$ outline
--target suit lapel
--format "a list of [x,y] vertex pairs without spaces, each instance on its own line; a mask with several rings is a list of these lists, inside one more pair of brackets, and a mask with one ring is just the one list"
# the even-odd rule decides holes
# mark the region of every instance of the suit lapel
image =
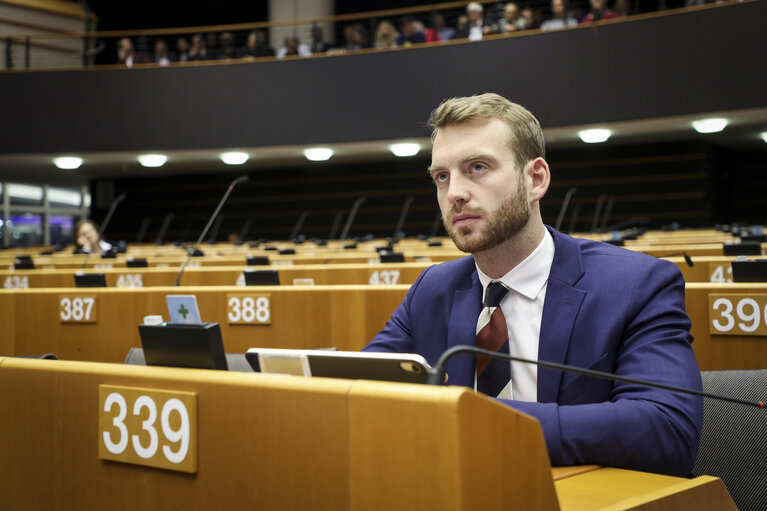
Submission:
[[[471,273],[467,282],[469,287],[456,290],[453,295],[453,302],[450,314],[448,331],[447,348],[459,345],[467,345],[474,346],[476,342],[476,322],[481,310],[481,286],[472,260]],[[448,383],[452,385],[461,385],[473,387],[474,383],[474,371],[475,365],[473,357],[466,355],[458,355],[449,360],[446,367],[448,374]]]
[[[539,360],[560,363],[565,362],[573,328],[582,303],[586,295],[586,291],[573,286],[584,274],[579,242],[550,229],[555,243],[555,254],[546,289],[546,296],[543,310],[539,343]],[[562,372],[538,367],[538,402],[556,402],[562,377]]]

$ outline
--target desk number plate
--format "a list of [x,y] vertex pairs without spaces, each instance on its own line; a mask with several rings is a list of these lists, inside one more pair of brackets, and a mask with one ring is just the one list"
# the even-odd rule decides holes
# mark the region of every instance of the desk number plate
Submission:
[[98,455],[100,459],[122,462],[191,473],[195,473],[197,469],[197,436],[196,393],[104,385],[99,385],[98,434]]
[[711,335],[736,335],[767,336],[767,294],[755,294],[751,295],[739,294],[709,294],[709,326]]

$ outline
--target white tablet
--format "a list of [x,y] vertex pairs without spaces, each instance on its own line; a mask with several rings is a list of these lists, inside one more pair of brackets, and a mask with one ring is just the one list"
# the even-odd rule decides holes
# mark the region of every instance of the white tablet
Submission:
[[198,325],[202,324],[198,307],[195,295],[167,295],[166,300],[171,324],[191,324]]
[[[363,379],[415,383],[426,383],[431,367],[421,355],[413,354],[341,351],[325,350],[285,349],[252,348],[246,352],[246,358],[255,372],[278,372],[292,374],[302,374],[309,376],[354,379]],[[282,370],[272,371],[272,367],[281,367]]]

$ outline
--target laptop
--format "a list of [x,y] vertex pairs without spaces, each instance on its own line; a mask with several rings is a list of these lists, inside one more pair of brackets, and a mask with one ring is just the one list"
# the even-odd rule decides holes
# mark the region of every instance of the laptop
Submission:
[[413,354],[363,352],[320,350],[292,349],[251,348],[245,354],[247,360],[255,372],[275,373],[322,377],[353,379],[362,379],[411,383],[426,383],[431,367],[421,355]]

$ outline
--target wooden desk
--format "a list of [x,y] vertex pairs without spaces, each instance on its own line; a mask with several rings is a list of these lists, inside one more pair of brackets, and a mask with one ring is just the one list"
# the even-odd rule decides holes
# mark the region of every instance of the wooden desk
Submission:
[[[712,313],[708,297],[712,294],[738,295],[744,298],[755,298],[763,303],[767,294],[767,284],[753,283],[724,284],[708,283],[691,283],[686,285],[686,303],[687,311],[692,320],[691,332],[694,337],[693,347],[701,370],[750,369],[763,369],[767,367],[767,336],[747,335],[738,332],[737,323],[743,322],[737,315],[737,303],[732,303],[733,309],[732,313],[734,326],[727,335],[711,335],[711,324],[714,318],[723,324],[729,322]],[[758,314],[760,324],[767,322],[767,313],[762,305]],[[746,315],[752,312],[749,306],[742,311]],[[754,321],[748,321],[744,323],[750,325]],[[717,310],[723,311],[724,307]]]
[[[135,289],[102,288],[98,289],[68,288],[30,290],[0,291],[0,346],[5,354],[26,355],[53,352],[63,359],[122,362],[131,347],[140,347],[137,327],[146,315],[159,314],[168,319],[165,296],[169,294],[196,294],[202,320],[220,322],[226,352],[241,353],[252,347],[316,348],[334,346],[344,350],[359,350],[382,328],[406,294],[408,286],[364,286],[276,286],[256,287],[216,286],[194,287],[158,287]],[[733,293],[743,295],[767,295],[767,284],[727,284],[691,283],[686,286],[687,311],[692,320],[693,348],[702,370],[757,369],[767,367],[767,343],[764,336],[741,335],[734,331],[727,335],[711,335],[710,330],[709,293]],[[230,324],[230,314],[235,312],[227,302],[233,295],[269,296],[270,324]],[[68,296],[96,297],[97,323],[66,323],[61,321],[61,299]]]
[[[165,296],[169,294],[193,294],[197,296],[202,320],[220,323],[226,352],[241,353],[252,347],[316,348],[334,346],[343,350],[359,350],[382,328],[406,294],[408,285],[391,286],[275,286],[253,287],[219,286],[193,287],[159,287],[135,289],[97,288],[62,288],[56,289],[0,290],[1,319],[0,334],[5,354],[22,355],[54,352],[60,359],[122,362],[131,347],[140,347],[138,326],[146,315],[158,314],[168,319]],[[266,296],[269,301],[269,324],[230,324],[230,315],[235,316],[236,312],[229,302],[232,295]],[[95,322],[61,322],[62,297],[95,297]]]
[[[615,469],[551,470],[540,428],[536,420],[464,388],[194,370],[128,366],[113,364],[0,358],[0,439],[0,467],[12,467],[0,479],[3,506],[13,510],[62,509],[160,510],[165,509],[410,510],[435,509],[451,511],[485,509],[583,510],[662,509],[731,510],[735,508],[720,479],[703,476],[691,480]],[[161,409],[165,405],[154,401],[153,392],[192,393],[196,411],[195,432],[186,435],[197,460],[193,474],[98,458],[104,435],[115,443],[123,434],[114,424],[118,411],[102,402],[99,388],[104,384],[123,395],[135,388]],[[116,421],[143,446],[150,442],[142,406],[133,418]],[[159,446],[181,451],[160,426],[160,419],[150,424],[159,439],[152,457],[164,451]],[[102,423],[97,419],[103,409],[112,414]]]
[[[424,269],[433,264],[426,262],[379,264],[357,263],[323,264],[280,266],[256,266],[252,267],[236,266],[205,266],[186,268],[180,282],[180,286],[203,286],[216,285],[221,286],[244,285],[243,270],[274,270],[279,271],[281,285],[306,284],[309,278],[314,285],[379,285],[412,284]],[[108,287],[136,287],[173,286],[178,276],[178,268],[118,268],[98,270],[87,269],[84,273],[103,273]],[[74,276],[79,270],[69,269],[37,270],[0,270],[0,288],[11,289],[27,289],[69,287],[74,287]]]
[[[692,258],[693,266],[691,267],[686,263],[683,257],[664,257],[675,264],[679,267],[686,282],[696,282],[729,283],[733,282],[731,262],[736,258],[733,256],[697,256]],[[760,259],[764,256],[749,256],[748,259]]]

